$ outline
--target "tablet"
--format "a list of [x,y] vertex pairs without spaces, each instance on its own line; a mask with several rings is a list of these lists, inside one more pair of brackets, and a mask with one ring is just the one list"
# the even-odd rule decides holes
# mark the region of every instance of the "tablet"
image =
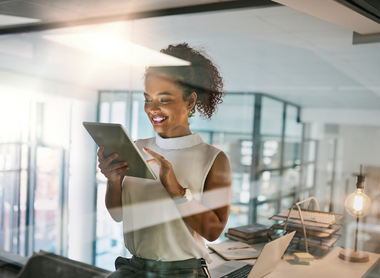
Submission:
[[128,162],[129,170],[121,173],[121,175],[157,180],[156,176],[147,163],[139,150],[122,125],[117,124],[90,122],[82,122],[85,128],[99,147],[103,146],[105,147],[104,154],[107,157],[114,153],[118,153],[118,159],[113,160],[112,164],[122,162]]

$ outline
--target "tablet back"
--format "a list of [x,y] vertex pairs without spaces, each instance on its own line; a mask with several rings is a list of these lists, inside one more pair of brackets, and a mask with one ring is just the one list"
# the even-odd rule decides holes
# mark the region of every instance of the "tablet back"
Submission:
[[128,162],[129,170],[122,173],[122,175],[156,180],[157,178],[130,137],[125,130],[122,125],[118,124],[87,122],[82,122],[85,128],[99,147],[103,146],[105,147],[104,154],[107,157],[114,153],[118,153],[118,158],[111,163]]

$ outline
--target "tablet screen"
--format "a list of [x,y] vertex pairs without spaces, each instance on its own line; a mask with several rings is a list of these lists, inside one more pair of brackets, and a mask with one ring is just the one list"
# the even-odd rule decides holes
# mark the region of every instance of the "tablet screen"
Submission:
[[123,175],[156,180],[157,178],[143,157],[141,153],[122,125],[118,124],[87,122],[82,122],[85,128],[99,147],[103,146],[105,147],[104,154],[107,157],[114,153],[118,153],[118,158],[111,163],[128,162],[129,170],[121,173]]

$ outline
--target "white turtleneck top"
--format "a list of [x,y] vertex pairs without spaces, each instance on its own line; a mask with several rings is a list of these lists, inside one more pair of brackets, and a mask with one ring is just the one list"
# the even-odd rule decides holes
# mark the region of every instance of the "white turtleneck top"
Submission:
[[[210,257],[206,249],[204,239],[189,226],[185,223],[177,209],[176,205],[159,180],[151,180],[125,176],[122,185],[123,225],[125,245],[132,255],[142,258],[163,261],[175,261],[193,258],[203,258],[210,262]],[[189,188],[197,201],[201,202],[205,181],[209,171],[220,150],[204,142],[197,133],[182,137],[165,139],[157,135],[156,137],[135,141],[147,161],[153,158],[142,151],[142,147],[146,147],[161,155],[172,164],[178,182],[185,188]],[[150,166],[158,178],[159,176],[159,168],[156,164]]]

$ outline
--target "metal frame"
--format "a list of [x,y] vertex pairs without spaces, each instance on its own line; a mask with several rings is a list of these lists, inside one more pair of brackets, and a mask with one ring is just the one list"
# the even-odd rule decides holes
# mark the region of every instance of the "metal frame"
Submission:
[[335,184],[336,168],[337,160],[338,144],[338,140],[339,139],[335,138],[331,140],[333,140],[334,149],[332,163],[332,174],[330,184],[330,190],[329,211],[334,211],[334,208],[332,200],[333,200],[333,196]]
[[43,31],[52,29],[72,27],[86,25],[114,22],[157,17],[199,13],[248,8],[261,8],[266,7],[281,6],[281,5],[270,0],[232,0],[228,1],[219,2],[189,6],[147,11],[123,14],[118,14],[107,16],[93,17],[73,20],[56,22],[42,23],[26,24],[18,26],[0,28],[0,35],[12,34]]
[[[261,172],[268,171],[279,171],[281,176],[285,169],[290,169],[294,166],[284,166],[285,148],[286,114],[286,109],[289,104],[297,108],[297,122],[300,122],[300,106],[290,102],[282,100],[276,97],[265,94],[260,93],[256,94],[255,109],[254,119],[253,146],[253,150],[255,157],[252,156],[251,183],[252,188],[253,196],[257,196],[257,190],[255,183],[259,180]],[[282,123],[281,138],[281,142],[280,165],[278,168],[262,169],[258,168],[260,157],[260,150],[261,140],[263,136],[260,132],[261,125],[261,121],[262,97],[267,97],[279,101],[283,103]],[[265,200],[266,201],[258,201],[256,197],[251,198],[249,212],[250,210],[250,215],[249,219],[254,223],[257,222],[257,206],[267,203],[274,203],[277,211],[281,206],[281,201],[285,198],[292,197],[296,199],[297,192],[289,194],[283,195],[281,193],[281,188],[278,188],[280,193],[278,197]],[[303,136],[300,141],[303,142]],[[281,183],[277,186],[281,187]],[[302,162],[302,156],[301,159]]]
[[[348,0],[334,0],[334,1],[339,3],[356,12],[378,23],[380,23],[380,18],[376,15],[372,13],[372,12],[365,9],[366,8],[358,4],[354,1]],[[369,2],[368,5],[371,5]],[[373,5],[372,5],[373,7],[375,6]]]
[[[313,195],[314,193],[315,186],[316,182],[316,175],[317,171],[316,162],[318,158],[318,144],[319,142],[317,140],[313,139],[306,138],[305,133],[305,124],[303,124],[303,132],[302,136],[301,153],[300,155],[301,159],[300,169],[301,177],[303,176],[304,170],[305,167],[310,164],[314,164],[314,169],[313,176],[314,174],[313,180],[313,184],[311,188],[305,188],[304,184],[301,183],[301,185],[300,189],[298,193],[297,199],[300,200],[300,193],[304,193],[307,192],[312,193],[309,195]],[[305,162],[304,160],[304,156],[305,146],[306,142],[315,142],[315,155],[314,160],[309,162],[309,161]],[[306,198],[302,195],[302,199]]]

